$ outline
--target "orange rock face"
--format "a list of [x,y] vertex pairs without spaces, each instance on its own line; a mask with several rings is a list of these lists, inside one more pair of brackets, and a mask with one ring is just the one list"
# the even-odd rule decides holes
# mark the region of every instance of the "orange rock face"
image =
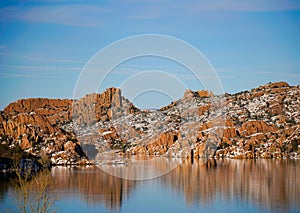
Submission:
[[174,143],[178,138],[178,134],[175,132],[165,132],[161,134],[156,138],[154,138],[150,141],[146,141],[145,143],[147,144],[143,145],[140,145],[132,148],[128,151],[130,155],[131,154],[141,154],[158,155],[162,155],[166,153],[167,151]]
[[75,119],[76,123],[81,124],[90,125],[96,122],[110,120],[121,116],[125,114],[129,114],[134,113],[140,111],[135,106],[126,99],[121,96],[121,90],[116,88],[110,88],[101,94],[93,94],[87,95],[79,100],[75,101],[73,105],[73,118]]
[[[121,90],[117,88],[110,88],[100,94],[89,94],[78,100],[67,100],[39,98],[29,99],[23,99],[10,104],[0,114],[0,141],[9,145],[18,144],[23,149],[33,154],[38,155],[43,152],[49,155],[54,162],[59,164],[72,163],[85,159],[77,139],[91,145],[97,144],[97,152],[113,149],[119,153],[156,155],[185,156],[184,152],[189,152],[188,148],[193,149],[194,157],[239,158],[275,158],[300,157],[300,99],[300,86],[291,86],[284,82],[277,82],[264,85],[254,89],[231,95],[226,93],[224,102],[216,107],[210,100],[219,98],[208,91],[195,91],[189,90],[185,91],[183,98],[173,102],[169,105],[160,109],[158,113],[151,117],[151,110],[142,112],[121,95]],[[82,134],[75,136],[73,132],[75,127],[80,129]],[[150,128],[152,122],[159,127],[159,131]],[[218,107],[224,107],[223,111],[215,112]],[[123,119],[120,123],[118,119]]]
[[198,96],[204,98],[212,97],[215,95],[213,93],[206,90],[201,90],[197,91]]
[[198,108],[198,112],[201,117],[202,114],[203,116],[205,112],[210,109],[211,106],[209,105],[204,105],[206,106],[201,106]]
[[165,154],[169,148],[178,138],[178,134],[174,132],[164,132],[166,133],[162,133],[158,138],[158,139],[153,142],[149,142],[151,143],[147,145],[146,148],[148,151],[150,155],[155,154]]
[[195,92],[189,89],[190,90],[186,90],[183,96],[183,100],[190,100],[194,97],[198,97],[203,98],[213,97],[214,95],[213,93],[206,90],[200,90]]
[[62,100],[58,99],[34,98],[31,98],[29,99],[25,99],[19,100],[8,105],[4,110],[4,116],[9,118],[13,116],[17,115],[21,113],[29,113],[33,112],[40,115],[45,116],[53,125],[57,122],[68,121],[71,119],[71,110],[72,100],[68,100],[66,99]]
[[14,137],[18,137],[19,135],[28,134],[36,136],[37,135],[47,135],[61,132],[61,130],[56,127],[53,127],[49,121],[43,116],[36,114],[17,114],[19,115],[12,117],[14,118],[4,122],[3,123],[4,134],[9,135]]
[[266,123],[263,121],[250,121],[243,123],[243,124],[238,130],[239,134],[242,136],[248,136],[252,135],[256,133],[265,133],[274,132],[278,129],[273,125],[270,125]]
[[[139,111],[130,101],[121,96],[121,90],[117,88],[110,88],[100,94],[90,94],[78,100],[67,100],[40,98],[32,98],[19,100],[8,105],[0,115],[0,139],[9,140],[6,142],[19,144],[23,150],[30,150],[31,154],[41,153],[39,149],[44,146],[43,152],[50,155],[52,163],[59,164],[70,164],[84,162],[88,162],[79,145],[73,133],[64,131],[61,127],[73,121],[80,125],[90,125],[96,122],[114,119],[125,114],[135,113]],[[114,141],[121,139],[114,129],[110,129],[110,133],[102,135],[102,139],[110,141],[114,145]],[[132,134],[138,134],[133,128]],[[92,139],[98,139],[93,136]]]

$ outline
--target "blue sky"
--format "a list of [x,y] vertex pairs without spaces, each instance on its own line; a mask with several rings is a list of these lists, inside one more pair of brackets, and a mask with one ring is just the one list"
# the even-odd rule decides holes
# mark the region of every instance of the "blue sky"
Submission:
[[[196,0],[187,1],[169,0],[117,0],[113,1],[53,0],[43,0],[39,1],[23,0],[7,1],[0,1],[0,84],[1,88],[0,109],[4,108],[8,103],[21,98],[36,97],[63,98],[72,98],[75,85],[81,71],[88,60],[101,49],[115,41],[130,36],[142,34],[160,34],[172,36],[184,40],[201,51],[214,67],[219,76],[225,91],[231,93],[247,90],[272,81],[285,81],[292,85],[299,85],[300,75],[300,2],[295,0]],[[132,61],[120,67],[124,75],[120,76],[117,72],[106,82],[105,86],[118,86],[132,74],[132,70],[159,69],[169,69],[169,73],[179,68],[166,62],[156,61],[151,58],[142,60]],[[141,107],[157,107],[167,103],[169,99],[159,102],[154,94],[149,94],[144,97],[137,98],[136,104]],[[186,84],[193,89],[202,89],[200,85],[186,79]]]

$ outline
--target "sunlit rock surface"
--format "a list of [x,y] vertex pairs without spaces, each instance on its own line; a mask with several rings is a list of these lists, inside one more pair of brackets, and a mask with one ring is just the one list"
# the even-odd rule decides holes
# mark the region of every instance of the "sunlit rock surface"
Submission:
[[195,91],[187,90],[184,94],[182,99],[174,101],[169,105],[157,110],[140,110],[122,96],[120,88],[110,88],[100,94],[89,94],[78,100],[35,98],[19,100],[8,105],[0,114],[0,133],[1,145],[5,148],[13,148],[18,146],[24,151],[36,156],[48,155],[53,164],[81,164],[94,163],[92,160],[99,154],[104,154],[114,153],[126,159],[138,154],[184,158],[188,157],[199,158],[299,158],[300,132],[300,86],[291,86],[284,82],[267,84],[251,90],[233,94],[215,95],[209,91]]

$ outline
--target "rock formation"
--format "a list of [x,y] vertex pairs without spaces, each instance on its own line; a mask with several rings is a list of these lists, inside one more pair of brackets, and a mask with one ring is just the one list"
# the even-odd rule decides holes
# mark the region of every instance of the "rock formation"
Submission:
[[126,99],[121,96],[121,90],[116,88],[110,88],[101,94],[90,94],[76,101],[74,101],[72,115],[73,113],[73,119],[77,124],[90,125],[97,122],[102,121],[110,120],[121,116],[128,113],[129,114],[134,113],[139,111],[130,101]]
[[[215,158],[300,158],[300,86],[291,86],[284,82],[278,82],[264,85],[249,91],[245,91],[235,94],[226,94],[222,96],[216,96],[208,91],[195,91],[187,90],[184,94],[182,99],[175,101],[157,111],[141,111],[121,95],[121,90],[116,88],[110,88],[100,94],[89,94],[78,100],[35,98],[19,100],[8,105],[0,114],[0,137],[2,146],[13,148],[19,146],[23,151],[36,156],[47,155],[54,164],[70,164],[91,163],[85,154],[92,158],[100,152],[112,152],[127,156],[140,154],[153,155],[165,155],[178,157]],[[89,153],[84,153],[81,146],[87,151],[86,147],[89,147]]]
[[62,127],[66,124],[76,121],[80,125],[89,125],[93,123],[105,120],[109,120],[113,118],[113,112],[117,109],[122,108],[122,113],[133,113],[139,111],[136,107],[126,99],[122,98],[120,89],[110,88],[101,94],[93,94],[87,95],[79,100],[67,100],[39,98],[22,99],[9,104],[0,115],[0,137],[2,145],[13,147],[20,146],[22,150],[36,156],[46,155],[50,158],[52,163],[57,164],[81,164],[92,163],[87,158],[73,132],[65,131]]

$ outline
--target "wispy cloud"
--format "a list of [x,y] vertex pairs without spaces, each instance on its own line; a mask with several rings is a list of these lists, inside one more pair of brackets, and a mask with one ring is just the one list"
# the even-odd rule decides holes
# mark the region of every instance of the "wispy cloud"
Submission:
[[259,74],[283,74],[281,73],[269,71],[257,71],[254,73]]
[[[79,60],[70,59],[58,58],[47,58],[32,56],[28,55],[16,54],[4,52],[0,52],[0,56],[7,56],[16,58],[23,59],[34,62],[48,62],[61,63],[65,63],[72,64],[70,63],[81,64],[85,64],[86,62],[87,61]],[[0,47],[1,49],[1,45]]]
[[51,66],[43,66],[25,65],[10,65],[0,64],[0,69],[2,69],[2,70],[7,68],[14,69],[23,70],[23,71],[27,70],[31,71],[35,70],[46,71],[44,70],[53,71],[79,71],[83,68],[81,67],[69,67]]
[[82,67],[73,67],[53,66],[47,66],[27,65],[21,65],[9,64],[11,65],[4,64],[0,64],[0,78],[51,78],[55,78],[59,77],[63,75],[63,72],[71,72],[77,75],[80,71],[81,71]]
[[283,72],[267,71],[257,71],[254,73],[259,74],[266,75],[270,75],[275,76],[273,75],[288,77],[286,76],[296,78],[300,79],[300,73],[291,72],[287,72],[281,71]]
[[295,0],[290,1],[280,0],[222,0],[224,1],[216,0],[203,0],[181,1],[167,1],[147,0],[129,0],[130,4],[131,3],[137,4],[135,13],[130,14],[129,18],[136,19],[154,19],[168,16],[177,17],[182,16],[183,13],[186,16],[195,16],[199,15],[204,12],[262,12],[279,11],[283,11],[300,10],[300,2]]
[[73,4],[69,5],[65,4],[67,5],[33,6],[22,7],[16,6],[12,6],[0,8],[0,21],[12,21],[17,20],[22,21],[44,23],[49,23],[66,25],[75,26],[82,26],[89,27],[100,26],[102,25],[101,14],[107,12],[107,9],[103,9],[102,7],[91,5],[87,5]]
[[[296,10],[300,10],[300,4],[298,0],[238,0],[193,0],[189,1],[173,0],[126,0],[125,2],[128,3],[139,4],[156,5],[158,8],[168,6],[164,9],[168,9],[169,12],[176,8],[184,12],[183,10],[188,9],[192,11],[223,11],[275,11]],[[120,0],[119,2],[123,2],[125,1]]]
[[5,72],[7,73],[0,73],[0,79],[3,78],[49,78],[53,77],[53,76],[37,74],[27,73],[11,73]]
[[219,11],[251,11],[255,12],[270,11],[281,11],[294,10],[298,10],[300,9],[300,5],[299,1],[294,0],[290,1],[280,0],[242,0],[244,1],[238,0],[214,1],[206,0],[205,0],[200,0],[202,1],[197,1],[193,8],[192,6],[191,8],[196,11],[208,11],[212,10]]
[[186,16],[196,16],[207,11],[228,11],[255,12],[278,11],[300,10],[300,2],[296,0],[292,0],[288,1],[284,0],[222,0],[204,0],[180,1],[176,0],[172,1],[146,0],[134,0],[124,1],[119,0],[111,2],[103,3],[97,1],[89,1],[86,3],[83,1],[76,1],[71,4],[67,1],[59,1],[52,3],[36,3],[26,4],[22,7],[17,5],[7,6],[0,8],[0,21],[21,21],[43,23],[48,23],[65,25],[91,27],[103,26],[103,24],[108,22],[110,23],[115,20],[130,19],[154,19],[171,16],[175,17],[179,17],[183,14]]

